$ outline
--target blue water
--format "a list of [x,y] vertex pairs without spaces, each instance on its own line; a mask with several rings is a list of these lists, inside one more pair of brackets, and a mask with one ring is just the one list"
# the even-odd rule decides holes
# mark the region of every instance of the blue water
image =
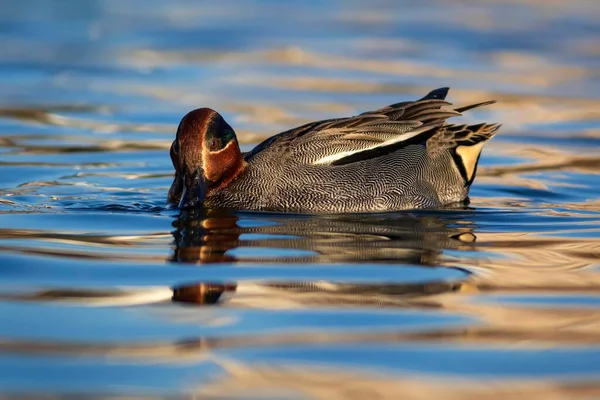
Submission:
[[[84,0],[55,1],[0,1],[0,376],[0,396],[127,396],[227,398],[486,398],[600,398],[600,155],[600,47],[600,3],[594,0],[564,2],[423,0],[419,2],[380,0],[278,2],[266,0],[220,2]],[[459,105],[495,98],[499,103],[462,116],[464,122],[486,121],[503,123],[500,133],[484,148],[469,208],[361,215],[309,216],[248,212],[204,211],[181,215],[164,204],[173,173],[168,151],[179,120],[188,111],[205,105],[220,111],[235,129],[245,150],[272,134],[312,120],[351,115],[418,97],[439,86],[452,87],[448,100]]]

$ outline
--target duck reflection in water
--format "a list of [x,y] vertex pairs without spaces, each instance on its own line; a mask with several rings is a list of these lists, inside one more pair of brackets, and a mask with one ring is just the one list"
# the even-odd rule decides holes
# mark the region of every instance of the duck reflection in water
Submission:
[[[320,216],[241,213],[225,210],[200,210],[182,211],[174,226],[175,249],[171,261],[189,264],[210,264],[244,262],[261,263],[390,263],[399,266],[437,266],[444,249],[472,249],[476,236],[471,232],[473,224],[467,221],[448,218],[448,213],[431,212],[414,214],[404,213],[369,215],[338,215]],[[237,301],[249,302],[283,297],[291,303],[312,304],[356,304],[379,306],[399,306],[398,301],[407,296],[419,296],[457,290],[459,282],[435,282],[406,284],[318,282],[195,282],[174,288],[173,301],[200,304],[213,304],[235,295]],[[243,257],[244,249],[259,250],[249,252],[253,257]],[[462,217],[466,214],[460,211],[453,217]],[[274,252],[278,257],[269,256]]]
[[[466,214],[461,212],[448,219],[448,212],[376,214],[312,215],[267,214],[241,213],[228,210],[198,210],[183,211],[173,224],[175,228],[173,232],[175,247],[172,262],[200,264],[227,263],[240,261],[267,263],[296,262],[309,263],[370,262],[397,263],[434,266],[438,264],[438,258],[444,249],[465,250],[473,249],[476,238],[472,231],[473,223],[462,218]],[[244,256],[244,251],[251,248],[258,251],[250,251],[251,256]]]
[[240,237],[242,230],[238,225],[239,217],[227,210],[210,211],[200,209],[182,212],[173,224],[177,228],[173,232],[175,243],[175,249],[172,261],[184,263],[194,263],[203,264],[231,262],[237,261],[234,257],[226,254],[229,250],[237,248],[240,244]]

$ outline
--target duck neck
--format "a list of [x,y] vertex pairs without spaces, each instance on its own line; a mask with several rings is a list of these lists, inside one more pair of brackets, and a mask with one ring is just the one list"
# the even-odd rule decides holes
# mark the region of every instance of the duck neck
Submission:
[[242,175],[248,166],[244,159],[240,156],[235,162],[223,175],[221,179],[213,185],[214,186],[208,190],[219,190],[223,189],[227,187],[235,180]]

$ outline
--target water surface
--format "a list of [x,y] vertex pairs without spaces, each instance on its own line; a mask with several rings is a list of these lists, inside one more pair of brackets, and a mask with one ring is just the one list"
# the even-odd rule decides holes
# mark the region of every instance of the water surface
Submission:
[[[338,1],[278,2],[266,0],[219,2],[99,1],[25,1],[3,4],[0,25],[0,386],[5,396],[126,396],[230,398],[412,398],[501,399],[523,394],[531,398],[600,398],[600,188],[600,47],[600,4],[596,0],[563,2],[493,0],[487,1]],[[485,148],[469,206],[463,209],[415,211],[369,215],[316,216],[200,210],[186,214],[164,207],[172,173],[168,150],[180,117],[193,108],[208,106],[219,110],[235,128],[246,150],[267,136],[311,120],[349,115],[420,96],[439,86],[452,86],[449,98],[456,105],[496,98],[499,104],[469,113],[462,120],[500,122],[504,128]]]

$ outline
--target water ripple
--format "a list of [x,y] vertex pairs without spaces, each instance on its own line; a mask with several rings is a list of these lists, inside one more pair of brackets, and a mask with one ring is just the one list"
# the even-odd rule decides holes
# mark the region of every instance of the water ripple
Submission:
[[[600,207],[598,186],[600,102],[598,1],[478,1],[407,0],[278,2],[251,0],[232,4],[142,1],[53,2],[24,0],[2,9],[0,45],[0,305],[0,398],[190,398],[437,398],[460,399],[548,398],[587,399],[599,397]],[[469,207],[361,215],[297,215],[212,210],[181,213],[165,205],[173,174],[168,150],[182,114],[204,105],[220,111],[234,128],[245,151],[264,138],[304,122],[353,114],[415,97],[440,86],[453,86],[449,99],[458,104],[497,99],[498,103],[455,122],[498,121],[504,128],[484,150]]]

